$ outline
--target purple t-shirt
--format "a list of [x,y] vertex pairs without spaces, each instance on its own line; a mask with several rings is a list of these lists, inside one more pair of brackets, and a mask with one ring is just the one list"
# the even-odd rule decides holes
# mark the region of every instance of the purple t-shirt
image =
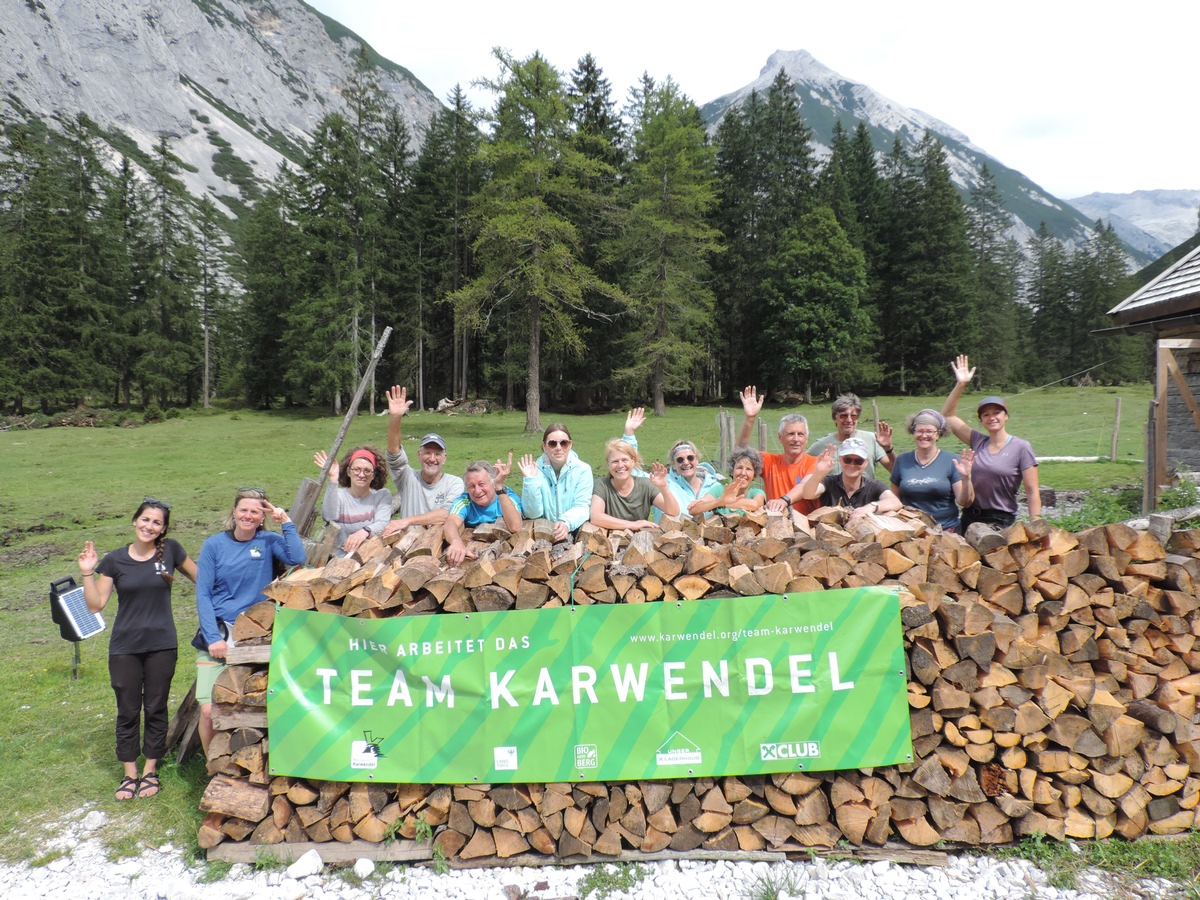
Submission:
[[972,475],[975,497],[973,507],[985,510],[1002,510],[1014,516],[1018,510],[1016,496],[1022,481],[1022,471],[1038,465],[1032,446],[1027,440],[1011,436],[999,453],[993,453],[988,449],[989,435],[972,429],[969,443],[975,455]]

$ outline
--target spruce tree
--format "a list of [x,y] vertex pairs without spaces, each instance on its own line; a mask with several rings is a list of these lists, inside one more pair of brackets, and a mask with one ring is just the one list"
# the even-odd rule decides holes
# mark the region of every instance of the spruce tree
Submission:
[[687,391],[693,401],[705,380],[704,362],[711,358],[714,330],[707,258],[719,250],[718,232],[706,223],[706,216],[715,203],[714,152],[705,139],[704,124],[695,105],[669,77],[659,86],[645,77],[631,104],[631,157],[622,195],[626,214],[619,238],[614,242],[613,255],[628,262],[623,285],[631,301],[631,326],[621,329],[628,345],[627,362],[616,377],[650,393],[655,414],[665,415],[667,392]]
[[569,105],[560,75],[539,53],[520,61],[497,49],[502,76],[487,84],[498,97],[492,115],[492,138],[484,145],[484,161],[492,177],[473,198],[472,209],[479,228],[473,246],[480,274],[454,295],[456,308],[494,341],[497,326],[503,330],[499,342],[505,361],[513,362],[518,351],[524,349],[526,389],[526,433],[540,431],[542,346],[579,354],[584,348],[572,314],[596,314],[594,298],[624,299],[618,288],[601,280],[583,259],[577,228],[562,212],[566,206],[576,210],[589,200],[589,182],[598,174],[598,164],[574,149],[569,126]]

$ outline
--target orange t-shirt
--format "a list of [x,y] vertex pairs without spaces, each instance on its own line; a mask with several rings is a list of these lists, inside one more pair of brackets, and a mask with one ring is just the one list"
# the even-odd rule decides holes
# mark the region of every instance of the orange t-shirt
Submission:
[[[787,464],[783,454],[763,452],[762,456],[763,462],[763,482],[768,501],[779,498],[793,488],[808,474],[814,469],[817,458],[803,453],[795,463]],[[793,504],[793,508],[799,512],[806,514],[818,508],[820,500],[808,500],[800,499]]]

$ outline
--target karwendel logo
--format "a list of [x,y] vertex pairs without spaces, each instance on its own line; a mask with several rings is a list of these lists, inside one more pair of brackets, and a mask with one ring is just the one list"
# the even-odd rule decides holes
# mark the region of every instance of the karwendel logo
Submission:
[[702,763],[702,753],[697,745],[678,732],[674,732],[663,745],[659,747],[656,753],[656,764],[661,765],[696,765]]

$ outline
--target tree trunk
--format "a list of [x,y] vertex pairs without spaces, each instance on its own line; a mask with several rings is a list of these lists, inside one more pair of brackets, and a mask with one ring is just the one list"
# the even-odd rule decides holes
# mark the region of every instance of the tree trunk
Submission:
[[541,335],[540,302],[535,297],[531,301],[527,391],[526,400],[526,411],[525,434],[539,433],[542,429],[540,421],[540,339]]

